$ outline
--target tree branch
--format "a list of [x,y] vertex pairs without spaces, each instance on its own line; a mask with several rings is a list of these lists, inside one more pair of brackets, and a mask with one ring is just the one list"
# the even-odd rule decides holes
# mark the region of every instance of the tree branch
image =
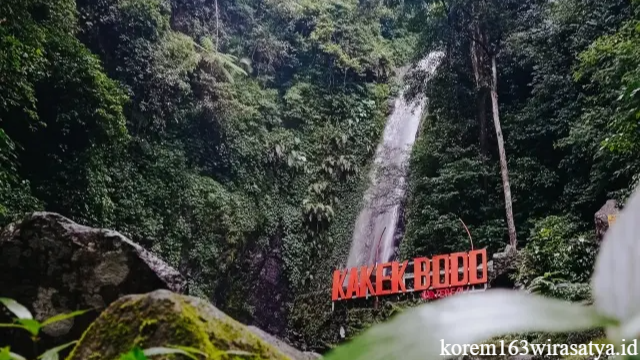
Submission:
[[[463,35],[467,37],[470,41],[474,42],[480,45],[480,46],[484,51],[487,56],[490,57],[493,55],[493,52],[488,48],[484,42],[470,34],[466,33],[464,30],[459,32]],[[473,21],[477,20],[474,15],[469,12],[468,10],[463,7],[459,7],[460,10],[472,19],[472,21]]]

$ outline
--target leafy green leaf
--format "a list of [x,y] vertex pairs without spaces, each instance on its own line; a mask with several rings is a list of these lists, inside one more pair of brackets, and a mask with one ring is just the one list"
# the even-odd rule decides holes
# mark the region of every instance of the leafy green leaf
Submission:
[[484,293],[458,295],[420,306],[402,313],[388,322],[374,327],[353,341],[337,348],[327,356],[327,360],[388,360],[401,354],[404,360],[416,360],[444,358],[441,354],[441,339],[446,344],[471,344],[509,333],[530,332],[559,332],[583,330],[601,326],[606,321],[592,308],[517,291],[499,290],[490,290]]
[[126,353],[121,355],[119,360],[148,360],[147,356],[144,353],[140,348],[137,347]]
[[27,360],[26,358],[20,355],[16,354],[12,352],[9,353],[9,354],[11,357],[11,359],[16,360]]
[[196,348],[184,346],[170,345],[172,346],[168,346],[168,348],[176,349],[180,349],[192,354],[198,354],[203,356],[206,358],[209,356],[205,353]]
[[19,319],[33,319],[33,317],[29,310],[25,307],[14,300],[7,298],[0,298],[0,302],[11,312]]
[[42,326],[37,320],[29,319],[18,319],[18,322],[23,325],[24,328],[28,331],[34,336],[38,335]]
[[78,310],[80,311],[76,311],[69,313],[56,315],[42,322],[42,327],[44,327],[53,323],[65,320],[82,315],[91,310]]
[[53,348],[46,351],[38,357],[38,359],[45,360],[59,360],[59,352],[77,343],[77,341],[73,341]]
[[188,357],[195,360],[199,360],[192,353],[187,351],[183,349],[166,347],[156,347],[152,348],[144,349],[144,355],[148,357],[157,355],[180,354]]
[[9,347],[5,347],[0,349],[0,360],[26,360],[25,358],[17,354],[10,352],[10,348]]
[[629,199],[625,208],[618,216],[617,220],[606,233],[597,258],[592,283],[594,298],[594,305],[603,314],[619,320],[631,319],[640,315],[640,271],[640,264],[637,260],[640,255],[640,244],[638,237],[640,233],[640,223],[637,218],[640,214],[640,191],[636,191]]

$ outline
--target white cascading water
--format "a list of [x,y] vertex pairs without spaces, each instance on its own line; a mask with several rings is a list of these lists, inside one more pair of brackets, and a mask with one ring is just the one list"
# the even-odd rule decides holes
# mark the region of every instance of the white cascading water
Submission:
[[[401,205],[405,195],[405,182],[409,157],[418,132],[426,102],[426,97],[420,96],[408,103],[405,98],[406,87],[395,101],[395,106],[386,124],[382,141],[378,146],[370,178],[371,182],[364,196],[364,205],[357,219],[354,230],[351,247],[346,268],[358,267],[391,261],[394,255],[396,245],[394,239],[401,209]],[[418,74],[426,74],[425,83],[438,66],[443,55],[443,52],[432,52],[417,64]]]

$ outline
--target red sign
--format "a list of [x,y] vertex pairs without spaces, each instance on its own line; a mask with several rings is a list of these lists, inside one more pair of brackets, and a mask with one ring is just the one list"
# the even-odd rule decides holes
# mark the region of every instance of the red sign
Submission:
[[[401,263],[395,262],[386,263],[375,266],[364,266],[360,268],[352,268],[348,270],[336,270],[333,275],[332,301],[360,298],[370,296],[379,296],[405,293],[410,292],[457,288],[487,283],[487,256],[486,249],[474,251],[435,256],[431,259],[424,257],[414,259],[411,263],[407,260]],[[437,298],[436,293],[441,294],[446,292],[433,292],[433,297]],[[425,296],[432,296],[427,292]]]
[[456,287],[434,290],[426,290],[421,293],[421,298],[425,300],[430,300],[447,297],[456,294],[469,291],[470,290],[470,286],[465,287]]

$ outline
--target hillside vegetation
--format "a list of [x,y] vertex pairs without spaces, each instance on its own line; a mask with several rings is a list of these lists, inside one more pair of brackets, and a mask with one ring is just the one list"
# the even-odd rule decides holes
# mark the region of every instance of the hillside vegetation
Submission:
[[190,278],[192,292],[210,298],[234,314],[250,320],[252,309],[245,307],[242,288],[234,304],[231,287],[242,287],[243,265],[252,250],[268,247],[273,238],[281,239],[288,288],[294,293],[311,279],[310,270],[331,253],[334,240],[326,233],[340,206],[341,192],[351,188],[371,156],[385,120],[391,88],[389,82],[395,65],[404,62],[411,39],[402,29],[397,13],[385,5],[359,6],[356,1],[197,1],[131,0],[77,1],[9,0],[0,4],[0,78],[0,118],[1,122],[0,215],[4,224],[26,211],[47,209],[91,226],[116,229],[159,254]]
[[[594,238],[594,214],[609,198],[623,202],[638,180],[640,161],[638,157],[639,81],[640,49],[637,4],[626,1],[488,1],[475,7],[470,0],[432,1],[418,14],[422,49],[446,49],[447,55],[436,77],[425,91],[430,99],[429,114],[412,157],[411,196],[407,221],[407,234],[403,246],[405,256],[468,250],[469,240],[459,218],[469,226],[475,246],[488,247],[493,252],[502,250],[509,241],[497,142],[489,96],[491,65],[490,58],[495,57],[497,68],[497,95],[506,153],[518,248],[546,247],[546,254],[567,254],[573,241],[583,237],[583,251]],[[559,270],[565,278],[582,281],[588,279],[593,264],[587,260],[575,275],[571,267],[580,260],[575,256],[562,256],[562,264],[537,264],[536,277]]]
[[274,251],[280,255],[282,275],[277,296],[266,295],[282,309],[284,322],[272,330],[302,348],[323,350],[340,341],[339,326],[347,324],[347,338],[396,311],[396,305],[383,303],[379,309],[330,311],[331,270],[344,265],[371,160],[389,112],[388,101],[398,92],[395,70],[439,49],[446,54],[429,86],[412,88],[429,96],[428,111],[412,154],[402,256],[408,258],[469,249],[469,239],[459,219],[469,227],[475,246],[499,252],[510,242],[526,253],[516,276],[527,287],[553,276],[580,287],[579,293],[557,295],[577,300],[589,297],[583,284],[589,278],[596,250],[592,216],[610,197],[623,201],[640,178],[640,16],[637,1],[621,0],[426,0],[2,0],[0,10],[0,226],[31,211],[45,210],[59,213],[87,226],[116,229],[159,255],[187,277],[193,294],[204,297],[240,321],[255,322],[265,315],[255,306],[256,261]]

